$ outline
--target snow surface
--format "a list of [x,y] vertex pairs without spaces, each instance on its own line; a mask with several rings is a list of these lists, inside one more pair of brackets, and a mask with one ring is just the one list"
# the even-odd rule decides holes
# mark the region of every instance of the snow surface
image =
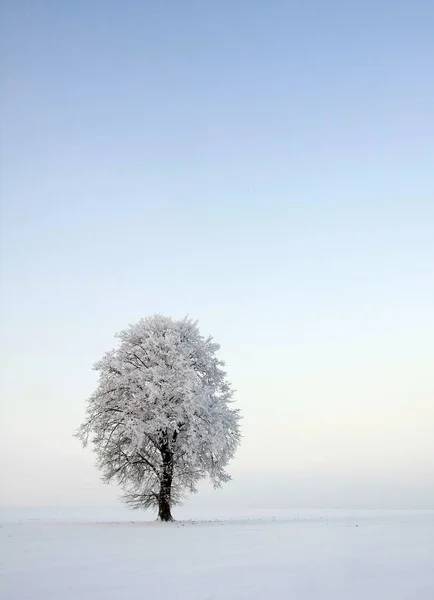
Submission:
[[182,521],[168,524],[142,521],[131,522],[131,513],[122,513],[119,520],[102,522],[108,514],[100,513],[96,520],[91,514],[72,515],[66,511],[34,514],[32,519],[17,511],[1,514],[0,543],[1,561],[0,600],[38,600],[48,598],[90,600],[133,599],[178,600],[306,599],[357,600],[432,600],[434,596],[434,511],[280,511],[232,515],[232,519],[209,521]]

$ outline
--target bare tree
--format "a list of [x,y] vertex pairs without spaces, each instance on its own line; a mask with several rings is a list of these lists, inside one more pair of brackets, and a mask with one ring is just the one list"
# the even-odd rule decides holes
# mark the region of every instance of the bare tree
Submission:
[[97,463],[106,482],[115,480],[124,488],[124,500],[134,508],[157,507],[159,520],[172,521],[171,506],[181,502],[187,492],[195,492],[197,482],[208,475],[217,488],[230,478],[224,469],[234,454],[240,440],[239,411],[231,407],[233,393],[223,370],[224,363],[215,356],[219,346],[209,338],[202,337],[195,322],[187,318],[177,321],[157,315],[140,321],[118,335],[119,344],[116,349],[108,353],[94,367],[99,373],[99,381],[96,391],[87,402],[87,417],[76,434],[85,446],[91,440],[97,455]]

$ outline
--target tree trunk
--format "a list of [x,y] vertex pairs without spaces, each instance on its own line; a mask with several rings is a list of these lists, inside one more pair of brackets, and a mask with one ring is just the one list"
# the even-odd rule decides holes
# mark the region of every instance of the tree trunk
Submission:
[[173,521],[173,518],[171,514],[170,493],[170,486],[165,485],[162,481],[159,495],[158,520],[167,522],[168,521]]
[[159,505],[158,508],[158,520],[165,521],[173,521],[173,518],[171,514],[171,492],[173,476],[173,453],[169,448],[167,443],[164,443],[161,451],[163,462],[163,472],[160,484],[160,488],[158,500]]

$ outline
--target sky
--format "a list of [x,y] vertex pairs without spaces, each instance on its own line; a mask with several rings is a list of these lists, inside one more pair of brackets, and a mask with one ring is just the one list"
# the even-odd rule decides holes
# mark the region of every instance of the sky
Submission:
[[430,0],[349,2],[341,0],[295,2],[280,0],[161,1],[3,0],[1,8],[2,63],[0,157],[0,267],[1,307],[0,506],[116,505],[120,491],[100,483],[93,456],[71,436],[84,417],[85,401],[97,384],[91,365],[116,344],[114,334],[142,317],[159,312],[177,318],[188,314],[199,320],[200,329],[218,342],[243,415],[243,442],[230,468],[234,480],[216,493],[206,486],[190,501],[193,506],[280,508],[434,508],[434,493],[434,3]]

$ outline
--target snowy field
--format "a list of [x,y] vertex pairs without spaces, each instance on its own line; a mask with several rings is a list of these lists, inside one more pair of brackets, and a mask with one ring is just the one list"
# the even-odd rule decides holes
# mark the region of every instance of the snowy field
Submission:
[[[242,514],[211,521],[184,521],[168,524],[130,520],[141,517],[139,513],[123,513],[116,522],[106,513],[97,517],[85,514],[72,516],[65,511],[27,515],[19,511],[3,511],[1,515],[0,542],[1,561],[0,600],[38,600],[48,598],[67,600],[161,600],[323,599],[338,600],[432,600],[434,596],[434,511],[379,512],[375,511],[282,511]],[[185,516],[178,510],[177,517]]]

